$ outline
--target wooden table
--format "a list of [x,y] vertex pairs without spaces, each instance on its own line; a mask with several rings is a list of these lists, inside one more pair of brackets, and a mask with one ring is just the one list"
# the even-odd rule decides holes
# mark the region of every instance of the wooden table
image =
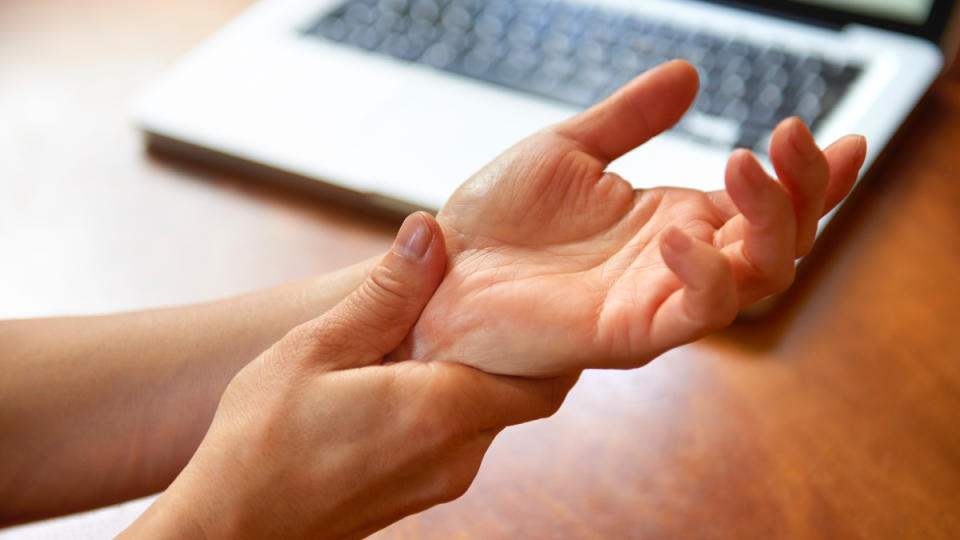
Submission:
[[[759,323],[740,323],[715,336],[672,352],[639,371],[587,373],[556,417],[506,431],[492,447],[474,487],[460,500],[408,518],[380,534],[382,538],[960,538],[960,82],[942,80],[920,106],[915,117],[875,169],[870,189],[838,219],[778,312]],[[129,95],[248,4],[249,0],[188,1],[44,0],[0,4],[0,317],[101,312],[210,299],[333,269],[385,249],[398,223],[373,219],[282,188],[146,153],[123,108]]]

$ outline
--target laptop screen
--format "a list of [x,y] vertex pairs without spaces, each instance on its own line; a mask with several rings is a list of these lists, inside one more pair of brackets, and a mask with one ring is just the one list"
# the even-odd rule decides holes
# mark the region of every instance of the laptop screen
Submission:
[[856,23],[883,28],[903,33],[919,36],[935,42],[940,41],[957,0],[711,0],[715,2],[742,6],[764,12],[772,12],[838,27]]
[[840,10],[897,21],[904,23],[921,25],[926,22],[933,4],[933,0],[799,0],[805,3],[828,7]]

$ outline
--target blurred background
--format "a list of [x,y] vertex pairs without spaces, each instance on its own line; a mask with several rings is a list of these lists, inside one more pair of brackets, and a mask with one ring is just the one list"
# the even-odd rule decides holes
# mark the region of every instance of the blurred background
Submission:
[[[0,317],[105,312],[218,298],[343,266],[386,248],[396,222],[350,219],[351,212],[301,194],[145,153],[141,134],[131,123],[128,106],[132,96],[177,59],[252,3],[248,0],[137,2],[95,0],[80,2],[45,0],[34,2],[0,2],[0,244],[5,254],[0,269]],[[294,252],[296,260],[282,256]]]

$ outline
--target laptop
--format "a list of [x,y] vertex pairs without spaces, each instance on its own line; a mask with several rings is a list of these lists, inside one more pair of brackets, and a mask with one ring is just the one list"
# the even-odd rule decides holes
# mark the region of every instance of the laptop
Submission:
[[805,119],[822,145],[852,131],[869,139],[868,167],[931,84],[945,62],[938,44],[954,6],[953,0],[745,0],[740,2],[667,0],[262,0],[190,53],[137,97],[133,115],[153,146],[264,172],[266,177],[312,184],[334,197],[401,212],[438,209],[459,184],[517,140],[590,106],[636,75],[671,58],[686,58],[701,72],[701,91],[689,114],[674,128],[609,166],[637,187],[671,185],[706,190],[722,189],[725,161],[734,147],[752,148],[764,160],[770,130],[779,120],[795,114]]

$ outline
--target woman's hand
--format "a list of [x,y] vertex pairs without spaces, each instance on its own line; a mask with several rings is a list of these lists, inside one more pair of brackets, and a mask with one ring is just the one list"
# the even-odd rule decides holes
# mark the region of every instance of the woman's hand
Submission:
[[[674,188],[635,190],[619,176],[604,171],[610,162],[673,125],[684,114],[698,91],[695,69],[684,61],[673,61],[642,75],[596,107],[525,139],[481,170],[454,194],[438,216],[448,241],[448,274],[397,358],[462,360],[485,371],[504,374],[541,376],[574,372],[591,367],[637,368],[669,348],[689,342],[730,323],[739,308],[787,288],[793,280],[795,259],[811,250],[818,219],[846,195],[856,178],[866,151],[863,137],[845,137],[821,153],[807,128],[797,119],[786,120],[773,133],[770,152],[779,180],[769,177],[751,153],[740,149],[731,156],[726,173],[726,190],[710,193]],[[659,179],[635,179],[654,186]]]
[[434,218],[422,213],[407,218],[391,251],[357,290],[323,316],[298,327],[238,373],[225,392],[210,429],[190,463],[170,487],[123,536],[234,538],[325,538],[362,537],[406,515],[460,496],[470,485],[493,438],[503,427],[550,415],[557,409],[575,379],[528,380],[488,375],[465,365],[443,362],[382,364],[383,357],[401,343],[440,281],[445,263],[443,236]]

